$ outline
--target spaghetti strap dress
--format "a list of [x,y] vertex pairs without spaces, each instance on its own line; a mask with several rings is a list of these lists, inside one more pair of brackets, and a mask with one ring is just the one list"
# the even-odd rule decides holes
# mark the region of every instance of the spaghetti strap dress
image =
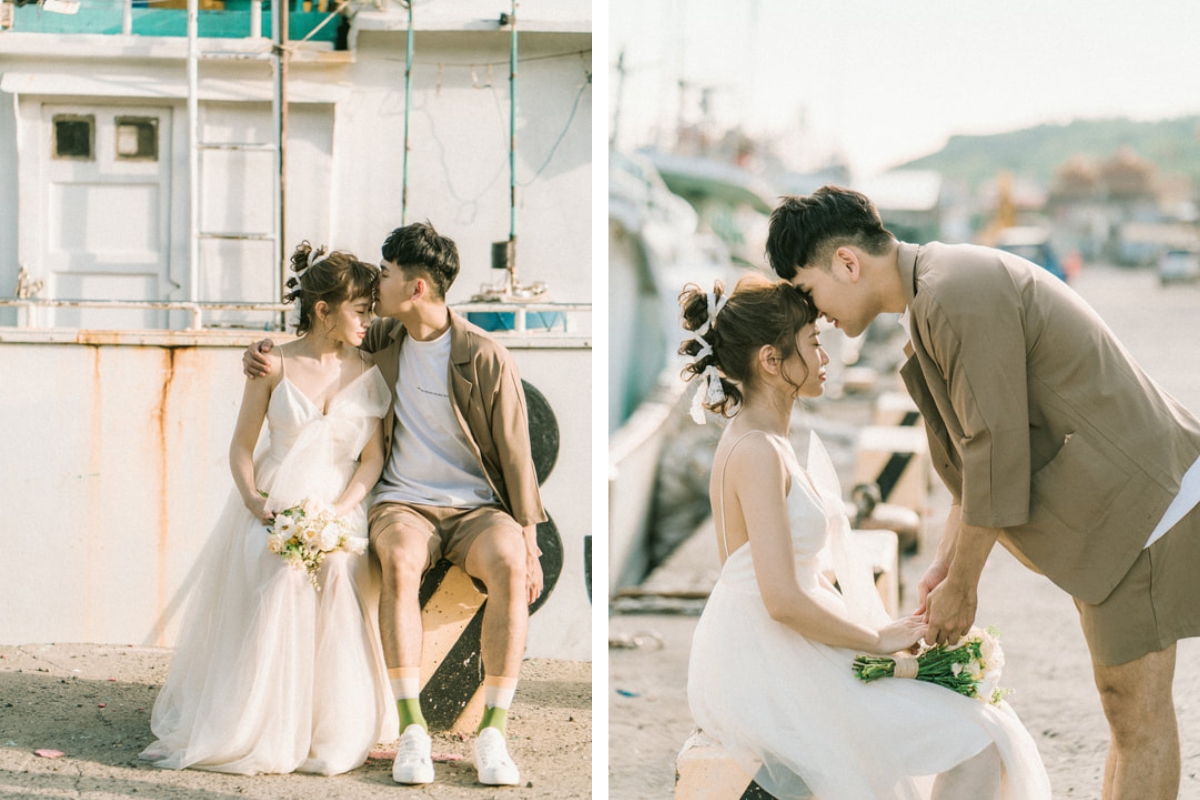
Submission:
[[[306,772],[334,775],[363,765],[374,743],[395,739],[397,723],[380,642],[366,554],[336,551],[326,556],[317,575],[320,591],[315,590],[306,572],[287,566],[280,556],[267,550],[267,529],[247,509],[235,489],[203,549],[169,674],[155,702],[150,725],[157,739],[141,755],[161,768],[192,768],[239,774]],[[358,457],[390,405],[391,393],[377,367],[364,368],[360,375],[340,390],[323,412],[284,375],[268,403],[269,446],[255,460],[257,488],[268,493],[267,509],[278,512],[311,497],[333,505],[356,470]],[[350,517],[357,536],[366,537],[365,508],[357,508]]]
[[[703,731],[718,741],[759,785],[780,800],[916,800],[923,797],[912,778],[947,771],[994,743],[1002,760],[1002,800],[1050,800],[1049,781],[1034,741],[1007,702],[992,705],[922,681],[888,678],[865,684],[852,674],[854,651],[813,641],[770,617],[762,599],[748,542],[729,553],[695,631],[689,663],[688,698],[693,717]],[[854,559],[849,545],[850,529],[835,471],[817,436],[811,438],[807,471],[801,467],[789,442],[754,430],[736,441],[755,434],[769,437],[788,471],[787,511],[797,580],[805,592],[843,615],[876,629],[888,621],[868,568]],[[724,537],[722,469],[717,497],[719,532]],[[821,575],[830,567],[837,576],[837,588]]]

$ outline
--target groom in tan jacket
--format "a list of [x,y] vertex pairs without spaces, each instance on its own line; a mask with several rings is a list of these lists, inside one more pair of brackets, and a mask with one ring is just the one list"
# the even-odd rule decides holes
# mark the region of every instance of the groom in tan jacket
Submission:
[[1105,771],[1104,800],[1169,800],[1178,796],[1181,751],[1172,695],[1177,640],[1200,634],[1200,452],[1200,421],[1145,375],[1092,309],[1071,290],[1038,266],[1004,252],[971,245],[901,244],[885,229],[872,202],[859,193],[827,185],[806,197],[787,197],[772,215],[766,253],[775,272],[811,295],[821,314],[852,337],[861,333],[880,312],[900,313],[909,336],[902,376],[924,418],[934,466],[954,497],[946,531],[918,591],[932,641],[955,641],[974,623],[978,580],[987,557],[997,539],[1029,567],[1044,574],[1075,598],[1112,739]]
[[[460,271],[457,245],[427,223],[414,223],[393,230],[383,244],[373,321],[363,344],[392,390],[393,405],[383,419],[387,463],[375,491],[369,517],[370,544],[382,567],[380,634],[402,731],[392,777],[402,784],[425,784],[435,780],[430,740],[419,700],[423,635],[419,594],[422,575],[443,556],[482,584],[488,597],[483,616],[480,647],[485,674],[483,682],[485,712],[473,749],[479,782],[489,785],[517,785],[520,773],[506,750],[506,719],[518,678],[527,635],[528,607],[544,590],[535,527],[545,520],[529,438],[526,401],[514,358],[501,343],[448,308],[445,295]],[[248,375],[266,374],[270,365],[255,352],[268,343],[261,342],[249,348],[243,360]]]

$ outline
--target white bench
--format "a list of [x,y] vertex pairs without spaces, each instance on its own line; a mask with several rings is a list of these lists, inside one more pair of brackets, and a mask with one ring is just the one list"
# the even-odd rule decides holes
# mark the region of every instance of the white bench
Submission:
[[899,612],[900,582],[899,559],[899,541],[896,532],[885,530],[853,530],[851,534],[851,545],[855,550],[857,557],[868,564],[872,569],[877,590],[889,615],[896,617]]
[[[867,426],[861,430],[856,451],[853,484],[874,483],[879,486],[881,502],[909,509],[922,521],[927,516],[929,490],[932,471],[924,427],[898,426]],[[903,531],[901,546],[905,551],[918,548],[921,544],[919,531],[914,537]]]
[[876,399],[873,409],[872,425],[881,426],[900,426],[905,425],[921,429],[919,410],[915,403],[906,392],[887,391],[881,393]]

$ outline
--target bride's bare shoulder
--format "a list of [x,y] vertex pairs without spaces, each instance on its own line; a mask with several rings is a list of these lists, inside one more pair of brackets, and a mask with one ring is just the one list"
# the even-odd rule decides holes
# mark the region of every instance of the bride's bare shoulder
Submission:
[[778,447],[771,434],[758,429],[736,430],[727,429],[723,435],[714,458],[714,465],[719,462],[725,471],[760,478],[779,474],[783,469]]

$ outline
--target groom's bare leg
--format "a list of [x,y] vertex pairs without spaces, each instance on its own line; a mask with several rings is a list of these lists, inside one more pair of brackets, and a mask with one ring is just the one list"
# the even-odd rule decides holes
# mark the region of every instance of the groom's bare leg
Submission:
[[382,588],[379,607],[380,629],[386,664],[389,669],[420,668],[423,636],[419,592],[422,576],[429,563],[429,549],[427,533],[416,529],[394,525],[379,532],[374,540],[374,547],[382,568]]
[[1120,665],[1093,664],[1096,683],[1110,728],[1111,740],[1105,772],[1103,800],[1176,800],[1180,783],[1180,746],[1172,690],[1176,659],[1176,645]]
[[519,675],[528,630],[528,607],[526,603],[526,551],[521,529],[515,524],[511,526],[489,528],[472,542],[465,559],[465,571],[479,580],[487,587],[488,598],[484,613],[481,637],[481,652],[486,675],[515,678]]

